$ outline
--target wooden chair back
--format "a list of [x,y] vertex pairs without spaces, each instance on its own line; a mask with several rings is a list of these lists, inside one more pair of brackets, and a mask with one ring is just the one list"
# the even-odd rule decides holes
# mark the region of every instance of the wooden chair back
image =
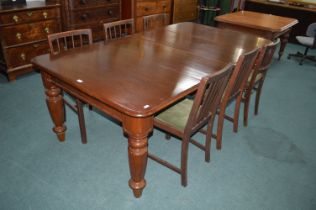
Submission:
[[248,88],[252,89],[254,85],[256,82],[258,74],[262,74],[263,77],[262,78],[266,75],[266,73],[270,66],[271,65],[274,53],[276,51],[276,47],[279,45],[280,41],[279,37],[276,41],[260,49],[258,57],[252,73],[251,76],[249,83]]
[[256,63],[254,67],[251,75],[245,87],[244,92],[243,100],[244,104],[244,126],[248,126],[248,116],[250,100],[253,89],[256,93],[255,106],[255,115],[257,115],[258,114],[259,104],[261,92],[265,78],[267,72],[272,62],[273,56],[278,44],[280,43],[280,39],[277,39],[276,41],[260,49],[258,57],[256,60]]
[[279,37],[276,41],[266,46],[266,47],[262,61],[259,68],[259,72],[262,73],[266,72],[270,66],[271,65],[273,56],[276,49],[280,42],[280,41]]
[[231,100],[235,98],[242,92],[254,66],[258,53],[258,48],[255,49],[245,54],[244,54],[239,57],[227,87],[225,93],[223,100],[227,103]]
[[125,19],[127,20],[115,21],[117,22],[104,23],[103,25],[105,33],[105,41],[107,41],[115,39],[119,39],[130,35],[135,33],[134,22],[134,20],[132,19]]
[[214,75],[210,76],[203,77],[201,81],[196,95],[193,104],[184,132],[184,133],[189,135],[193,134],[202,128],[209,120],[211,116],[215,116],[216,110],[219,104],[234,66],[232,64],[228,64],[228,65]]
[[74,30],[57,33],[52,34],[48,35],[48,41],[50,49],[51,54],[58,54],[63,51],[67,51],[68,49],[80,47],[87,44],[92,44],[92,34],[91,29],[77,29],[79,30]]
[[146,16],[143,17],[144,25],[144,31],[147,31],[156,28],[165,26],[169,24],[170,22],[170,18],[169,14],[165,13],[160,13],[162,14],[157,14]]

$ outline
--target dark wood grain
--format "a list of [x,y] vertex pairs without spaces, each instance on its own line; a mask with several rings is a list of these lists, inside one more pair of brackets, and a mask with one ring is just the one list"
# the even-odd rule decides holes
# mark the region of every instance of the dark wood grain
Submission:
[[143,17],[146,16],[155,14],[159,14],[163,13],[170,15],[172,5],[172,1],[170,0],[155,0],[157,1],[149,0],[135,0],[134,3],[134,10],[135,24],[135,28],[136,32],[139,32],[143,31],[144,22],[143,21]]
[[215,19],[217,22],[218,27],[227,29],[240,31],[257,35],[273,41],[280,37],[281,43],[279,54],[279,60],[283,54],[286,45],[288,41],[289,36],[291,29],[294,25],[298,23],[297,19],[284,17],[269,14],[247,11],[241,11],[239,12],[231,13],[219,16],[218,15]]
[[6,74],[9,80],[15,80],[17,76],[33,70],[30,60],[37,55],[47,53],[48,49],[47,38],[48,34],[61,31],[60,17],[61,17],[59,9],[60,5],[56,3],[42,2],[28,2],[24,5],[8,6],[0,6],[0,32],[1,46],[0,63],[5,64],[0,66],[0,71]]
[[294,43],[298,43],[296,39],[296,36],[304,36],[307,28],[310,24],[316,21],[316,6],[313,7],[315,8],[309,8],[301,6],[294,6],[290,5],[285,1],[283,4],[270,2],[265,0],[247,0],[245,5],[245,9],[251,11],[252,11],[271,14],[285,17],[289,17],[297,19],[299,23],[294,26],[293,27],[290,34],[289,41],[290,42]]
[[62,20],[63,26],[63,30],[65,31],[77,29],[81,29],[90,28],[92,31],[94,41],[98,41],[104,39],[103,23],[117,21],[121,19],[121,0],[61,0],[61,9],[63,16]]
[[[78,49],[71,50],[59,55],[44,55],[34,58],[33,63],[43,74],[49,75],[52,85],[46,85],[50,92],[55,92],[55,86],[67,91],[79,99],[94,106],[122,122],[124,132],[128,135],[129,143],[128,149],[131,177],[129,184],[136,197],[140,197],[143,189],[146,184],[144,177],[146,171],[148,135],[152,132],[153,124],[153,118],[158,112],[197,90],[199,84],[202,77],[216,73],[230,62],[236,62],[240,54],[268,44],[270,41],[247,34],[236,32],[228,33],[224,30],[191,23],[180,23],[153,31],[133,35],[127,38],[113,41],[106,44],[98,43]],[[64,133],[63,125],[60,121],[55,119],[55,126],[59,128],[57,134]],[[61,108],[53,109],[48,110],[56,112]],[[58,114],[50,114],[54,116],[61,116]]]

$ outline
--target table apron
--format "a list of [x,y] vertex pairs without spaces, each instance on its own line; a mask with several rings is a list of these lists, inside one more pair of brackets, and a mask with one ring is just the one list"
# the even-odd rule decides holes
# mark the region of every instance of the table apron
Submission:
[[105,113],[106,114],[121,122],[122,122],[124,114],[108,105],[98,100],[93,97],[83,93],[70,85],[64,82],[63,82],[55,77],[51,76],[52,82],[53,84],[62,89],[62,90],[78,99],[99,109]]
[[261,29],[257,29],[243,26],[241,26],[233,24],[218,22],[218,26],[219,28],[228,29],[236,31],[240,31],[256,35],[273,41],[274,40],[279,37],[287,33],[291,30],[291,28],[285,29],[287,30],[273,32]]

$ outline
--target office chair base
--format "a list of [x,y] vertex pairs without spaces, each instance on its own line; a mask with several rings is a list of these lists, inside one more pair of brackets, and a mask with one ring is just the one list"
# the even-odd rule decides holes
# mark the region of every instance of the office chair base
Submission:
[[305,54],[298,52],[295,54],[290,54],[288,55],[288,59],[292,59],[290,58],[293,57],[300,58],[300,60],[299,64],[302,65],[304,61],[304,60],[308,60],[316,62],[316,56],[307,55],[307,53],[303,53]]

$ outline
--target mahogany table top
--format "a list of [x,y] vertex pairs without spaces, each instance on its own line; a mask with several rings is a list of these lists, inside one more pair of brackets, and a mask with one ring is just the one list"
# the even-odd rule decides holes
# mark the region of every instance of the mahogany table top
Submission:
[[105,44],[101,42],[79,49],[71,50],[59,55],[51,55],[47,54],[35,57],[32,62],[39,69],[68,84],[79,91],[109,106],[126,115],[137,117],[144,117],[152,115],[183,97],[195,91],[202,77],[220,70],[229,62],[235,62],[240,54],[269,43],[271,41],[248,34],[233,32],[228,33],[224,30],[192,23],[179,23],[153,31],[136,34],[130,37]]
[[284,17],[268,14],[249,11],[240,11],[238,12],[230,13],[218,16],[215,19],[216,21],[226,23],[242,26],[257,29],[264,30],[272,32],[281,32],[286,30],[298,23],[298,20],[297,20],[293,18]]

